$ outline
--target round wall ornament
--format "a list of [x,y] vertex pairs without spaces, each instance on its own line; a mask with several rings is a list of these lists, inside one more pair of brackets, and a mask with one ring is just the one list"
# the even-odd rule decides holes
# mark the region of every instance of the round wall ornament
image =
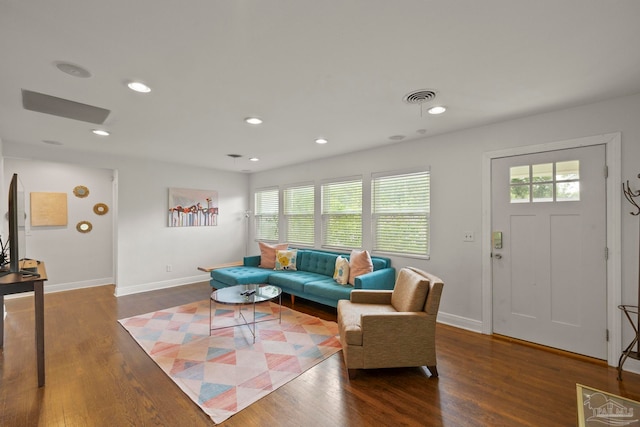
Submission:
[[79,185],[81,186],[76,186],[73,191],[74,195],[79,198],[84,198],[88,196],[89,194],[89,189],[85,186],[83,186]]
[[108,214],[109,209],[107,205],[103,203],[98,203],[94,205],[93,210],[95,214],[100,215],[105,215],[107,212]]
[[78,224],[76,226],[77,231],[81,233],[87,233],[91,231],[92,229],[92,224],[88,221],[80,221],[82,222],[78,222]]

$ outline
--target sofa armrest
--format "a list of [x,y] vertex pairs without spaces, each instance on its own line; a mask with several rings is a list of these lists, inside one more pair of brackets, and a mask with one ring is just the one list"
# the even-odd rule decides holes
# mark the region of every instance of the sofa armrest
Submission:
[[243,265],[246,266],[258,267],[260,263],[261,258],[259,254],[255,256],[250,256],[244,257],[243,261]]
[[396,277],[395,272],[395,268],[391,267],[378,270],[355,277],[354,286],[355,289],[393,290]]
[[353,289],[350,294],[350,300],[352,303],[371,304],[382,304],[391,305],[391,299],[392,291],[388,290],[361,290]]

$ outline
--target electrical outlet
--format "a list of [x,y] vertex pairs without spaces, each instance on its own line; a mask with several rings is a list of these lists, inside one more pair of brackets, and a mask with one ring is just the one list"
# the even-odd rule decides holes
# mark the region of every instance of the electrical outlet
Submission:
[[472,242],[475,240],[474,237],[474,233],[470,231],[466,231],[468,232],[464,232],[464,236],[463,241],[466,242]]
[[171,264],[167,264],[166,267],[166,271],[168,272],[172,272],[172,266]]

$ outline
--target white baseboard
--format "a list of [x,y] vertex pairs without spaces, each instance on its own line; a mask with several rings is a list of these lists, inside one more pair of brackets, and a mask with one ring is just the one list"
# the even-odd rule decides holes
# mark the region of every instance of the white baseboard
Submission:
[[157,290],[180,286],[200,282],[209,282],[210,278],[210,274],[203,274],[205,275],[200,275],[168,280],[164,281],[152,282],[149,283],[125,287],[117,286],[115,293],[116,297],[133,294]]
[[482,333],[482,322],[480,321],[460,316],[442,312],[439,312],[437,318],[437,322],[445,324],[478,333]]
[[[44,294],[65,291],[86,288],[107,285],[115,283],[113,277],[106,277],[108,278],[95,279],[83,281],[55,284],[51,285],[46,282],[44,284]],[[24,297],[31,297],[34,292],[27,292],[23,293],[15,294],[5,296],[5,299],[8,299]]]

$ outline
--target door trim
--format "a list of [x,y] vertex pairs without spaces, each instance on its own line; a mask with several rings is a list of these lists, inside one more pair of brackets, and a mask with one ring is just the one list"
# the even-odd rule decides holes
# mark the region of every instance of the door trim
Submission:
[[608,167],[608,178],[606,182],[606,220],[607,246],[609,250],[609,256],[607,264],[607,325],[609,336],[607,362],[609,366],[617,366],[617,359],[622,350],[621,343],[621,318],[617,308],[621,303],[622,294],[621,279],[621,193],[619,186],[621,179],[621,134],[619,132],[547,143],[516,147],[482,153],[482,281],[482,333],[489,335],[493,334],[493,326],[491,242],[491,159],[527,154],[605,144],[605,160]]

